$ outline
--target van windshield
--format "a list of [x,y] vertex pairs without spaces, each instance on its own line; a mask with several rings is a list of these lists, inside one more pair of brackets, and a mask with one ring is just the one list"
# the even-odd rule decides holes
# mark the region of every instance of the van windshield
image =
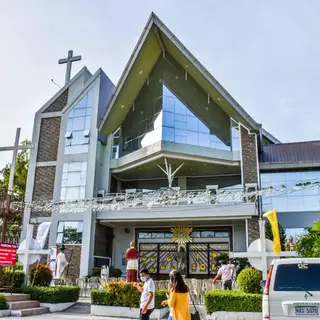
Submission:
[[299,264],[283,264],[278,266],[276,270],[276,274],[274,286],[274,291],[299,291],[304,290],[311,291],[320,291],[320,283],[319,279],[320,271],[320,264],[306,264],[304,268],[299,267]]

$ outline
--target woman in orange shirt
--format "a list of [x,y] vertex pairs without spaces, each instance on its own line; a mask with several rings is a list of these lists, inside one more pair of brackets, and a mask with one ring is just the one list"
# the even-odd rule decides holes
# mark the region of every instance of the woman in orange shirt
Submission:
[[162,302],[162,305],[168,305],[171,311],[170,314],[173,320],[191,320],[191,317],[189,305],[189,290],[184,282],[180,272],[174,270],[174,271],[170,272],[169,276],[171,284],[171,288],[168,300]]

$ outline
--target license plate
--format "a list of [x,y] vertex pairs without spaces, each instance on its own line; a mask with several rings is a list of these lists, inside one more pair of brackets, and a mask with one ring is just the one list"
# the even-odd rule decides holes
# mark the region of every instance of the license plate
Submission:
[[317,306],[304,306],[302,307],[295,307],[296,315],[310,316],[319,315],[319,307]]

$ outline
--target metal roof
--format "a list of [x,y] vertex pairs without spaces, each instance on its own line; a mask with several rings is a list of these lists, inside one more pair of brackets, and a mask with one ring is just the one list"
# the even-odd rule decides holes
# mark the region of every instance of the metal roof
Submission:
[[320,161],[320,141],[307,141],[303,142],[288,143],[276,144],[272,144],[263,146],[263,149],[260,155],[259,163],[288,163],[307,162]]

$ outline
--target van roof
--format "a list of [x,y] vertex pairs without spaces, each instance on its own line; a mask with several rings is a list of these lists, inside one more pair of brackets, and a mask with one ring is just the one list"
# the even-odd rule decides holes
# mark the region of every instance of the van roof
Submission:
[[290,258],[286,259],[277,259],[273,260],[272,264],[275,265],[288,264],[303,263],[301,262],[308,263],[319,263],[320,265],[320,258]]

